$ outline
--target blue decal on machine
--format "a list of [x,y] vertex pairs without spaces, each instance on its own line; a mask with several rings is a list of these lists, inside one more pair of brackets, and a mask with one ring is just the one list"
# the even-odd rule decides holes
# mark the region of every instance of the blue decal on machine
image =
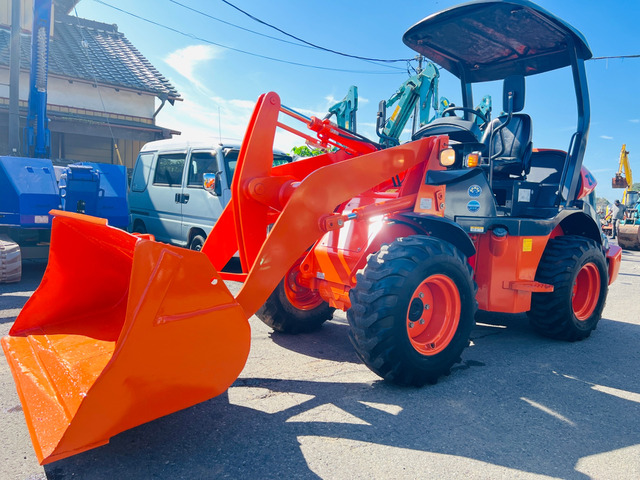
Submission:
[[468,188],[468,193],[469,197],[476,198],[480,197],[482,193],[482,187],[476,184],[472,185]]
[[467,205],[467,210],[472,213],[473,213],[477,212],[480,208],[480,202],[479,202],[475,200],[471,200],[473,201],[469,201]]

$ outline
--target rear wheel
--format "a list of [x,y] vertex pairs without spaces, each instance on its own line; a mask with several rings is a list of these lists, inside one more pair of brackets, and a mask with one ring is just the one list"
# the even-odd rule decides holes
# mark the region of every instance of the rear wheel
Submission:
[[195,235],[194,235],[189,244],[189,249],[197,251],[201,251],[203,246],[205,242],[205,238],[203,235],[197,234]]
[[437,238],[422,236],[411,236],[383,246],[378,254],[371,256],[362,274],[358,274],[357,285],[349,292],[352,306],[347,315],[351,327],[350,338],[359,356],[370,369],[385,379],[397,384],[421,386],[427,383],[435,383],[440,376],[448,374],[452,365],[460,360],[461,353],[468,344],[477,305],[475,298],[476,288],[471,269],[462,253],[450,244]]
[[311,289],[299,283],[299,262],[286,275],[256,314],[259,319],[278,332],[294,334],[309,332],[319,329],[324,322],[332,318],[335,310],[324,301],[317,291]]
[[136,220],[132,229],[132,233],[137,233],[146,234],[147,230],[145,224],[140,220]]
[[588,337],[595,328],[601,317],[606,299],[608,287],[608,274],[604,254],[595,241],[586,238],[574,236],[564,236],[549,240],[536,274],[536,281],[553,285],[554,292],[532,294],[531,309],[528,314],[532,326],[543,335],[553,338],[569,341],[581,340]]

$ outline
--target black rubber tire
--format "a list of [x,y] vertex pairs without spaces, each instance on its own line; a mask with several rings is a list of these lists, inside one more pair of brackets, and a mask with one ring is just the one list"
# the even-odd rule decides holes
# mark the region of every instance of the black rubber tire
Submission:
[[[468,345],[471,332],[475,324],[474,316],[477,309],[476,293],[477,287],[473,279],[473,272],[465,257],[455,246],[437,238],[418,235],[399,239],[388,245],[384,245],[378,253],[370,257],[364,271],[357,275],[357,286],[350,291],[351,308],[347,313],[350,329],[349,337],[358,355],[371,370],[386,380],[396,384],[419,386],[436,383],[440,376],[449,374],[451,367],[461,360],[460,355]],[[438,353],[426,355],[414,348],[408,335],[407,324],[411,297],[424,280],[433,275],[440,275],[452,280],[459,295],[460,303],[460,314],[456,331],[446,347]]]
[[198,235],[194,235],[189,244],[189,248],[190,250],[201,251],[203,246],[205,242],[205,237],[202,235],[196,234]]
[[132,233],[137,233],[146,234],[147,230],[145,224],[140,220],[136,220],[132,229]]
[[281,333],[294,334],[311,332],[320,328],[324,322],[332,318],[335,308],[331,307],[324,301],[319,305],[313,309],[305,310],[300,309],[291,304],[285,292],[284,280],[282,280],[260,309],[256,312],[256,316],[267,325],[276,331]]
[[[527,314],[534,329],[544,336],[565,341],[575,341],[587,338],[596,327],[601,317],[606,300],[608,288],[608,271],[604,254],[595,241],[580,236],[564,236],[549,240],[537,270],[535,279],[540,282],[553,285],[555,291],[546,293],[537,292],[532,294],[531,309]],[[587,264],[595,265],[599,276],[598,280],[600,285],[597,303],[592,313],[585,320],[578,320],[573,305],[573,288],[579,272]]]

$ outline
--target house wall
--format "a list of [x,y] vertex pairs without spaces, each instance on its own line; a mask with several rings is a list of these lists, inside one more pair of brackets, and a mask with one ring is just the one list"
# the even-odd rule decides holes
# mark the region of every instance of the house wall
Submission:
[[[21,7],[20,5],[21,29],[31,32],[33,21],[33,10],[34,0],[20,0]],[[0,0],[0,25],[11,26],[11,20],[12,0]],[[55,5],[52,5],[52,18],[54,18],[55,12]],[[51,35],[53,35],[54,22],[51,22]]]
[[[95,87],[90,84],[75,80],[71,82],[65,79],[50,76],[48,80],[48,102],[49,117],[56,113],[68,111],[69,121],[53,120],[50,125],[51,133],[51,156],[53,160],[102,162],[124,165],[132,169],[138,153],[144,143],[160,138],[147,132],[114,125],[108,128],[108,118],[100,118],[100,114],[112,119],[133,122],[143,122],[149,125],[154,125],[155,97],[149,94],[139,93],[103,86]],[[0,104],[8,105],[9,93],[9,68],[0,67]],[[27,72],[21,72],[20,81],[20,93],[21,107],[26,108],[29,92],[29,76]],[[101,122],[102,126],[74,122],[74,116],[83,115],[92,115]],[[0,133],[0,154],[9,153],[7,132]],[[4,124],[6,120],[0,118],[0,124]]]
[[[152,119],[155,108],[155,97],[151,94],[138,93],[110,87],[100,86],[95,87],[91,84],[76,80],[71,81],[53,76],[49,76],[47,86],[47,104],[54,105],[82,108],[99,112],[104,112]],[[0,67],[0,97],[9,99],[9,69],[5,67]],[[20,79],[20,100],[28,100],[29,92],[29,72],[21,72]]]

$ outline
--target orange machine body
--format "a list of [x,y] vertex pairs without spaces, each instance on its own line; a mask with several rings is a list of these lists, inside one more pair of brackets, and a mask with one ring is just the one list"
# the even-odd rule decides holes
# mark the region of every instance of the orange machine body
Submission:
[[[272,147],[281,108],[279,97],[273,92],[259,98],[241,150],[232,188],[233,196],[200,253],[153,241],[149,235],[133,235],[106,225],[106,220],[54,210],[49,264],[39,287],[24,307],[2,345],[15,381],[36,454],[41,463],[48,463],[107,443],[111,435],[216,396],[226,390],[242,371],[251,346],[248,319],[263,304],[285,273],[326,233],[343,227],[344,216],[336,212],[336,207],[417,166],[446,146],[447,137],[434,137],[378,152],[376,145],[351,138],[344,149],[272,169]],[[241,279],[245,283],[235,299],[218,272],[238,250],[245,274],[225,278]],[[322,131],[322,143],[331,145],[332,128],[322,122],[309,125]]]
[[[448,136],[432,136],[384,150],[360,137],[350,137],[323,121],[305,119],[282,106],[275,92],[260,97],[245,136],[232,185],[233,198],[216,223],[201,252],[190,251],[153,241],[149,235],[133,235],[108,226],[106,220],[55,211],[49,264],[40,286],[25,306],[2,345],[13,374],[39,462],[48,463],[103,444],[119,432],[223,393],[240,374],[249,352],[250,336],[248,318],[262,306],[281,280],[293,272],[295,278],[337,308],[350,308],[349,292],[368,255],[396,238],[416,234],[433,235],[430,225],[420,220],[447,221],[447,186],[426,185],[427,171],[440,170],[439,153],[448,147]],[[475,255],[466,254],[475,271],[480,309],[504,312],[522,312],[528,310],[532,293],[553,288],[534,281],[535,271],[548,238],[563,233],[561,227],[544,236],[499,235],[489,229],[461,233]],[[339,150],[272,168],[272,145],[277,127],[299,134],[309,142],[314,140],[278,120],[282,112],[304,122],[320,136],[320,145],[337,146]],[[616,277],[621,251],[611,246],[608,252],[610,282]],[[239,252],[243,274],[220,272],[235,253]],[[245,283],[234,300],[222,279],[240,280]]]

